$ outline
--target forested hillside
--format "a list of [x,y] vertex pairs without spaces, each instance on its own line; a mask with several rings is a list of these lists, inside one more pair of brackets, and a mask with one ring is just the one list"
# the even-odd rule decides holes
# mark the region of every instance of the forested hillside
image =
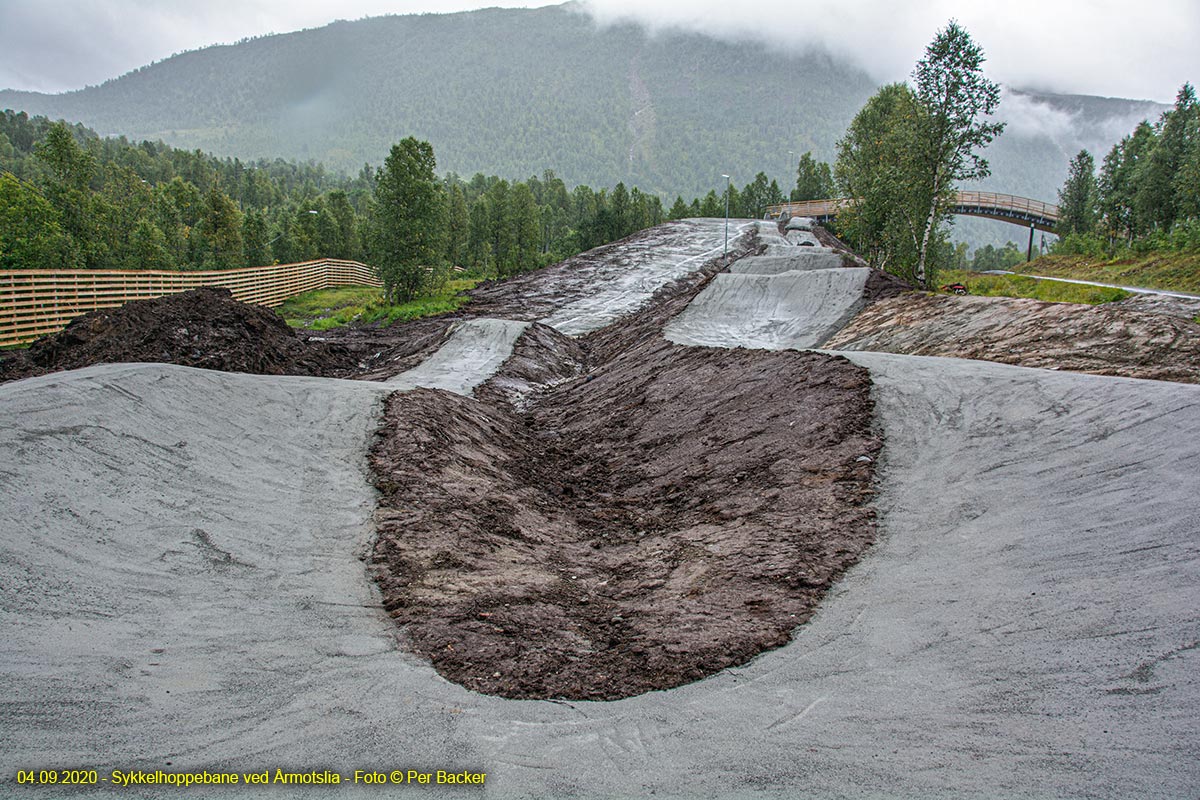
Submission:
[[869,78],[820,56],[793,58],[692,36],[649,37],[630,25],[598,30],[588,18],[560,6],[533,10],[489,9],[459,14],[381,17],[185,53],[93,88],[56,96],[0,91],[0,106],[81,122],[104,134],[123,134],[237,157],[314,159],[341,171],[356,172],[364,162],[380,163],[393,142],[409,134],[431,142],[439,154],[440,168],[468,175],[478,171],[510,177],[527,176],[555,163],[567,184],[611,185],[620,180],[660,194],[704,194],[730,169],[744,181],[763,168],[778,176],[788,166],[788,149],[829,155],[846,122],[873,88]]
[[[0,269],[98,268],[151,269],[228,268],[329,257],[371,260],[378,265],[392,248],[372,249],[372,218],[396,216],[379,210],[379,169],[365,165],[353,179],[332,174],[321,165],[273,159],[248,162],[177,149],[158,142],[132,143],[123,138],[101,138],[88,128],[7,111],[0,113]],[[577,185],[570,189],[550,168],[519,182],[478,173],[466,181],[451,173],[438,179],[440,216],[435,225],[441,249],[425,255],[437,265],[468,266],[481,275],[512,274],[547,264],[662,222],[665,213],[660,198],[619,183],[610,190]],[[678,215],[718,213],[715,192],[695,200]],[[774,200],[763,176],[740,194],[754,204]]]
[[[438,153],[439,170],[523,180],[552,164],[567,186],[632,184],[670,204],[676,194],[690,199],[724,187],[720,174],[729,172],[740,187],[762,170],[786,192],[795,185],[795,161],[804,151],[828,162],[851,119],[877,87],[866,74],[825,54],[788,55],[750,43],[735,44],[691,34],[662,33],[652,36],[632,24],[601,28],[568,5],[538,9],[489,9],[455,14],[380,17],[184,53],[95,87],[59,95],[0,91],[0,106],[85,124],[103,134],[150,140],[247,160],[283,158],[317,162],[344,175],[358,175],[364,163],[381,164],[393,142],[410,135],[430,142]],[[998,109],[1009,128],[987,151],[993,174],[981,187],[1051,200],[1066,177],[1069,158],[1083,147],[1101,153],[1143,118],[1153,119],[1167,107],[1145,101],[1008,91]],[[960,219],[953,238],[999,245],[1020,233],[1003,223]]]

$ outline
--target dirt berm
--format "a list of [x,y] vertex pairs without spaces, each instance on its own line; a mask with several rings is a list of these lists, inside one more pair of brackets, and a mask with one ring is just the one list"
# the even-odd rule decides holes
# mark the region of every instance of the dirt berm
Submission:
[[91,312],[72,321],[64,330],[36,341],[28,350],[6,354],[0,362],[0,382],[105,363],[156,362],[233,372],[273,375],[328,375],[348,371],[358,359],[352,348],[302,340],[274,311],[234,300],[228,288],[203,288],[146,300],[133,301],[119,307]]
[[1140,305],[1111,304],[1098,306],[996,297],[964,297],[911,293],[871,304],[821,346],[829,350],[868,351],[975,359],[1032,367],[1200,384],[1200,325],[1183,314],[1160,313],[1145,301]]

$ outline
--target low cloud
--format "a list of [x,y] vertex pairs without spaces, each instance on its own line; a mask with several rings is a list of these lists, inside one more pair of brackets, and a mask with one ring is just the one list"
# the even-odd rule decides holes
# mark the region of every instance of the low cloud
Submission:
[[[1081,0],[1050,3],[1043,0],[1010,0],[1000,7],[992,0],[933,0],[899,7],[891,0],[850,0],[821,4],[776,3],[759,6],[731,4],[724,0],[580,0],[576,7],[600,24],[633,20],[656,30],[679,29],[791,51],[817,49],[858,65],[880,82],[905,79],[938,28],[954,17],[968,29],[987,54],[986,72],[994,79],[1015,87],[1171,101],[1183,81],[1198,81],[1195,43],[1200,40],[1200,5],[1193,0],[1142,0],[1134,8],[1122,0]],[[60,91],[98,83],[177,52],[259,35],[325,25],[336,18],[351,19],[391,13],[449,12],[484,6],[538,6],[546,3],[503,0],[343,0],[335,5],[325,0],[206,0],[0,0],[0,87]]]
[[936,0],[897,7],[893,0],[854,0],[821,4],[769,4],[757,12],[725,0],[697,0],[649,3],[644,0],[582,0],[580,8],[600,24],[636,20],[655,30],[678,29],[738,40],[751,39],[772,47],[793,50],[819,49],[849,59],[882,83],[906,79],[936,31],[954,17],[983,48],[988,59],[984,70],[995,80],[1017,87],[1171,102],[1184,81],[1200,82],[1195,42],[1200,41],[1200,5],[1193,0],[1143,0],[1133,7],[1122,0],[1096,0],[1048,3],[1043,0],[1009,0],[1001,7],[990,1]]
[[1030,96],[1014,92],[1004,86],[996,118],[1006,123],[1005,134],[1030,138],[1037,137],[1047,137],[1059,142],[1075,133],[1075,115],[1041,102]]

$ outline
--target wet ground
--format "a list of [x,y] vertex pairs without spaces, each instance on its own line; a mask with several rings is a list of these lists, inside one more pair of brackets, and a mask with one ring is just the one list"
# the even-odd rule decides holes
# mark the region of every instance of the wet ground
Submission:
[[[902,354],[745,350],[734,328],[717,349],[664,342],[662,328],[714,284],[713,224],[699,222],[695,247],[677,243],[604,296],[634,310],[607,327],[601,310],[585,326],[576,310],[558,319],[591,331],[570,339],[550,324],[529,324],[497,373],[453,387],[394,393],[376,381],[238,374],[160,364],[93,366],[0,385],[0,430],[5,492],[0,506],[1,775],[35,764],[172,771],[411,767],[488,771],[487,795],[511,797],[730,797],[1193,796],[1200,787],[1197,580],[1195,477],[1200,469],[1200,397],[1196,386]],[[378,379],[394,378],[467,329],[443,320],[427,323],[401,358],[369,352],[356,368]],[[828,294],[824,316],[896,293],[898,286],[872,273],[861,287]],[[531,318],[544,321],[593,295],[584,287]],[[270,787],[269,797],[309,797],[313,788]],[[379,786],[341,786],[342,796],[378,796]],[[496,293],[489,319],[516,300]],[[427,787],[429,797],[461,796],[462,789]],[[746,250],[787,245],[746,237]],[[174,796],[179,790],[143,787],[143,796]]]

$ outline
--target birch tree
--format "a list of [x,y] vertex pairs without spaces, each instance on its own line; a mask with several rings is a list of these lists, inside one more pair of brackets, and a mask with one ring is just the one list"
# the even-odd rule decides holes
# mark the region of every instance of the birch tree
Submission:
[[1004,130],[1004,123],[984,121],[997,108],[1000,94],[999,86],[982,75],[981,66],[984,60],[982,49],[973,42],[967,31],[951,20],[945,29],[938,32],[913,71],[913,93],[926,112],[918,120],[917,135],[914,142],[917,171],[914,188],[927,198],[927,209],[918,245],[917,280],[925,289],[931,285],[926,270],[939,225],[948,217],[956,181],[981,179],[991,174],[988,163],[979,152]]

